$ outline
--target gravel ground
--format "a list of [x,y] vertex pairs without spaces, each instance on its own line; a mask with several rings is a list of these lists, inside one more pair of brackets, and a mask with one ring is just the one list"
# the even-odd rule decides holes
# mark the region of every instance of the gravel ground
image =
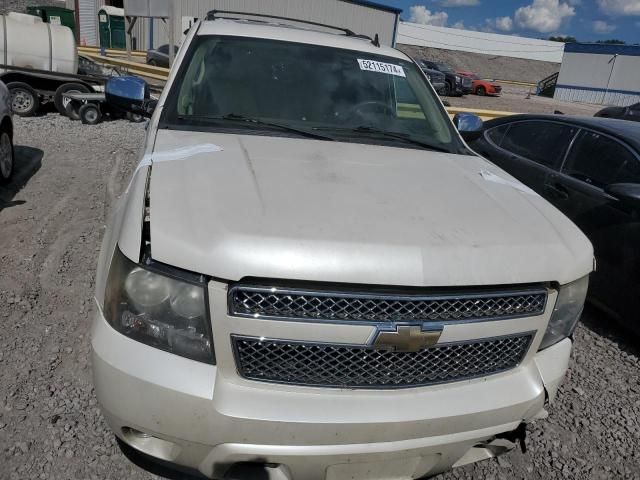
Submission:
[[[0,188],[0,333],[0,479],[142,479],[159,478],[137,467],[122,454],[98,409],[92,387],[89,353],[89,335],[95,266],[106,217],[132,171],[144,133],[143,126],[119,121],[88,128],[54,114],[38,118],[16,119],[18,171],[12,184]],[[571,368],[548,419],[529,427],[528,453],[513,452],[504,457],[447,473],[439,479],[508,479],[517,478],[640,479],[640,397],[639,342],[622,334],[603,316],[590,310],[578,330]]]
[[581,115],[592,116],[604,106],[583,103],[567,102],[560,101],[549,98],[532,95],[527,99],[529,88],[505,84],[502,95],[498,96],[488,96],[466,95],[462,97],[441,97],[453,106],[460,107],[504,111],[518,113],[539,113],[552,114],[557,110],[569,115]]

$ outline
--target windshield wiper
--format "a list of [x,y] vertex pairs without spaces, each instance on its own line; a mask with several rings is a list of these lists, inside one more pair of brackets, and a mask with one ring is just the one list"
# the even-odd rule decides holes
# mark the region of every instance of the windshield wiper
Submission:
[[272,122],[237,114],[231,113],[221,116],[195,115],[182,115],[178,116],[178,120],[187,120],[191,119],[209,121],[228,121],[241,122],[276,128],[280,130],[295,133],[299,135],[311,138],[323,140],[334,141],[334,138],[307,130],[294,127],[287,125]]
[[370,126],[359,126],[351,128],[335,127],[315,127],[314,130],[331,131],[350,133],[362,133],[375,135],[399,140],[422,147],[422,148],[445,153],[452,153],[450,149],[417,139],[408,134],[378,129]]

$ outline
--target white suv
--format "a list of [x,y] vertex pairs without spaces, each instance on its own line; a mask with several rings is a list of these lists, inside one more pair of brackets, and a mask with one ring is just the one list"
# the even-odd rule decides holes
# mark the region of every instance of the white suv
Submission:
[[592,246],[574,225],[538,195],[468,149],[418,65],[402,53],[351,33],[335,34],[245,20],[212,19],[193,26],[181,49],[159,102],[145,100],[145,83],[131,78],[116,78],[106,87],[109,101],[135,111],[153,112],[141,161],[105,235],[97,276],[97,310],[92,339],[96,393],[109,426],[123,442],[156,459],[197,470],[210,478],[348,479],[418,478],[500,454],[524,439],[524,424],[545,415],[545,403],[553,401],[566,369],[572,345],[570,337],[581,312],[593,261]]

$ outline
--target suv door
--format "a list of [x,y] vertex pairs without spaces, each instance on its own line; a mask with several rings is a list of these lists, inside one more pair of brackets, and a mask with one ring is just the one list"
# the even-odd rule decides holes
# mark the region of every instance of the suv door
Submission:
[[527,120],[510,123],[508,130],[504,131],[504,124],[498,127],[495,132],[488,131],[485,138],[499,148],[492,149],[496,152],[491,156],[491,160],[506,171],[546,198],[551,196],[563,194],[560,192],[551,191],[547,186],[548,175],[557,171],[571,142],[577,133],[578,128],[559,122],[536,120]]
[[597,262],[597,272],[592,275],[590,292],[593,298],[622,316],[627,312],[637,312],[640,307],[640,253],[640,212],[622,204],[604,191],[604,186],[615,183],[640,183],[640,157],[631,148],[617,140],[604,134],[589,130],[582,130],[571,147],[560,172],[551,176],[550,182],[569,193],[566,198],[555,198],[552,202],[581,228],[593,244]]

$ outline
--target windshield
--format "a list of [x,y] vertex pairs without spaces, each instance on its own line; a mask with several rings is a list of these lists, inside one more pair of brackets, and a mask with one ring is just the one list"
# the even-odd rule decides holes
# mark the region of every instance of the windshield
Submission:
[[214,130],[230,129],[265,135],[265,131],[294,136],[300,133],[313,132],[316,138],[363,143],[392,144],[409,148],[419,148],[421,142],[436,149],[457,153],[463,148],[441,105],[419,68],[410,61],[355,51],[312,45],[243,37],[201,36],[191,46],[167,98],[161,121],[164,128]]

